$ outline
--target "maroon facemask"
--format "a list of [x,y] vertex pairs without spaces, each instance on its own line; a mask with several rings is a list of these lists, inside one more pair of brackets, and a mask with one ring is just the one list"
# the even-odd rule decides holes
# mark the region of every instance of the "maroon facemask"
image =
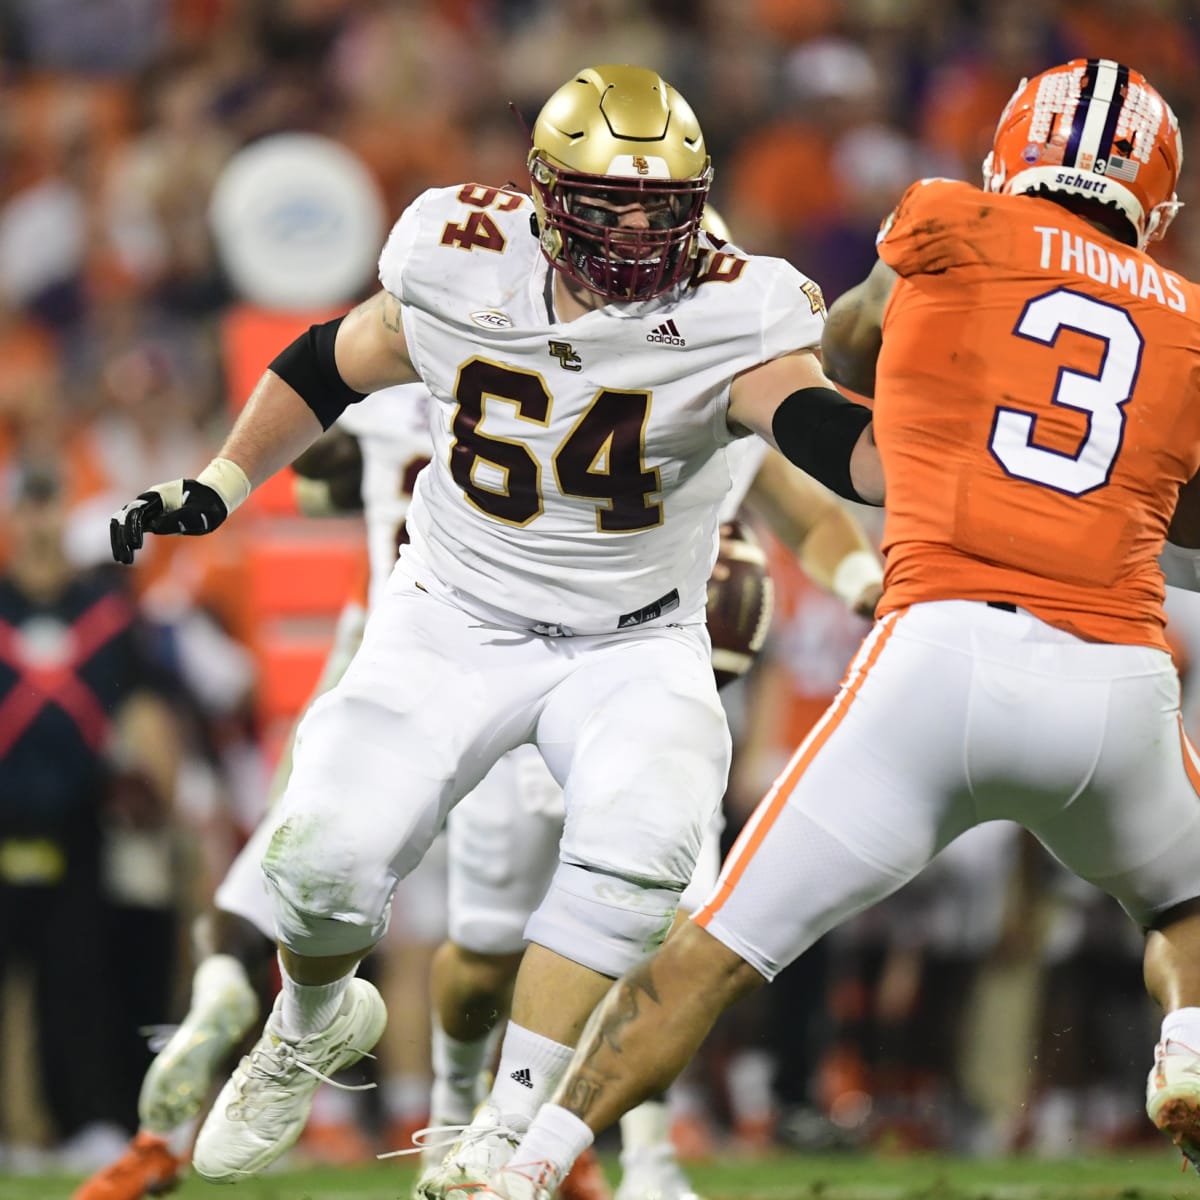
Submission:
[[[697,232],[711,180],[711,170],[699,179],[683,180],[634,179],[566,171],[543,159],[535,159],[530,167],[543,167],[552,182],[539,182],[537,169],[532,172],[533,184],[544,208],[546,229],[559,233],[564,250],[551,260],[553,266],[580,285],[613,301],[645,300],[662,294],[678,284],[690,270]],[[619,210],[635,203],[644,210],[649,228],[621,227]]]

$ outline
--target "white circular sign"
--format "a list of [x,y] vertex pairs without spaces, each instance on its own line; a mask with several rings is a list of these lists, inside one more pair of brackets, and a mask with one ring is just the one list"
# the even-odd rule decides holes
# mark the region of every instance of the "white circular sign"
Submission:
[[235,288],[245,300],[268,309],[295,311],[332,307],[356,301],[372,280],[385,231],[383,198],[375,180],[360,160],[342,144],[315,134],[286,133],[268,136],[241,149],[228,162],[213,191],[209,215],[219,256]]

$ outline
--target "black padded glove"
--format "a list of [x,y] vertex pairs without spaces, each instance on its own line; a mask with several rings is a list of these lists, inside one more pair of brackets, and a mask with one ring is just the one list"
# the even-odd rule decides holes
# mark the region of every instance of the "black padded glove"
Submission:
[[136,551],[143,546],[144,533],[198,535],[210,533],[223,523],[229,512],[226,502],[214,488],[195,479],[183,479],[157,485],[122,507],[110,520],[110,537],[114,561],[132,565]]

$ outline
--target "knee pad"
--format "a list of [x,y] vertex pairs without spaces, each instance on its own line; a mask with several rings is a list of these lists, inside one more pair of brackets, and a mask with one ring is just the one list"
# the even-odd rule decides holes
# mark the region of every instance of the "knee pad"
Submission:
[[275,906],[275,929],[278,942],[290,951],[305,957],[332,957],[370,950],[386,933],[388,925],[388,909],[378,921],[371,923],[356,913],[329,916],[310,911],[311,905],[299,905],[284,887],[271,878],[270,883]]
[[525,927],[526,939],[606,976],[617,978],[652,954],[668,933],[681,897],[676,890],[650,887],[619,877],[564,863],[559,865],[546,896]]
[[347,873],[336,869],[338,855],[329,855],[333,862],[322,861],[321,851],[296,831],[304,823],[285,820],[275,830],[262,860],[262,868],[274,906],[276,936],[281,945],[300,955],[316,957],[337,956],[368,950],[386,933],[389,921],[390,897],[361,896]]

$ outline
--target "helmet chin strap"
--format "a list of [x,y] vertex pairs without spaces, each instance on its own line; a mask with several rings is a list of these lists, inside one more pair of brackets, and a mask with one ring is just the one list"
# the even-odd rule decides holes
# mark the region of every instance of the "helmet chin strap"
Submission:
[[991,193],[998,193],[1002,191],[1006,173],[1002,162],[998,172],[994,172],[995,158],[994,152],[989,151],[982,163],[983,183],[983,191]]
[[1143,248],[1147,243],[1161,239],[1165,234],[1170,224],[1183,204],[1173,195],[1170,201],[1164,201],[1154,207],[1148,215],[1145,232],[1139,243],[1139,248]]

